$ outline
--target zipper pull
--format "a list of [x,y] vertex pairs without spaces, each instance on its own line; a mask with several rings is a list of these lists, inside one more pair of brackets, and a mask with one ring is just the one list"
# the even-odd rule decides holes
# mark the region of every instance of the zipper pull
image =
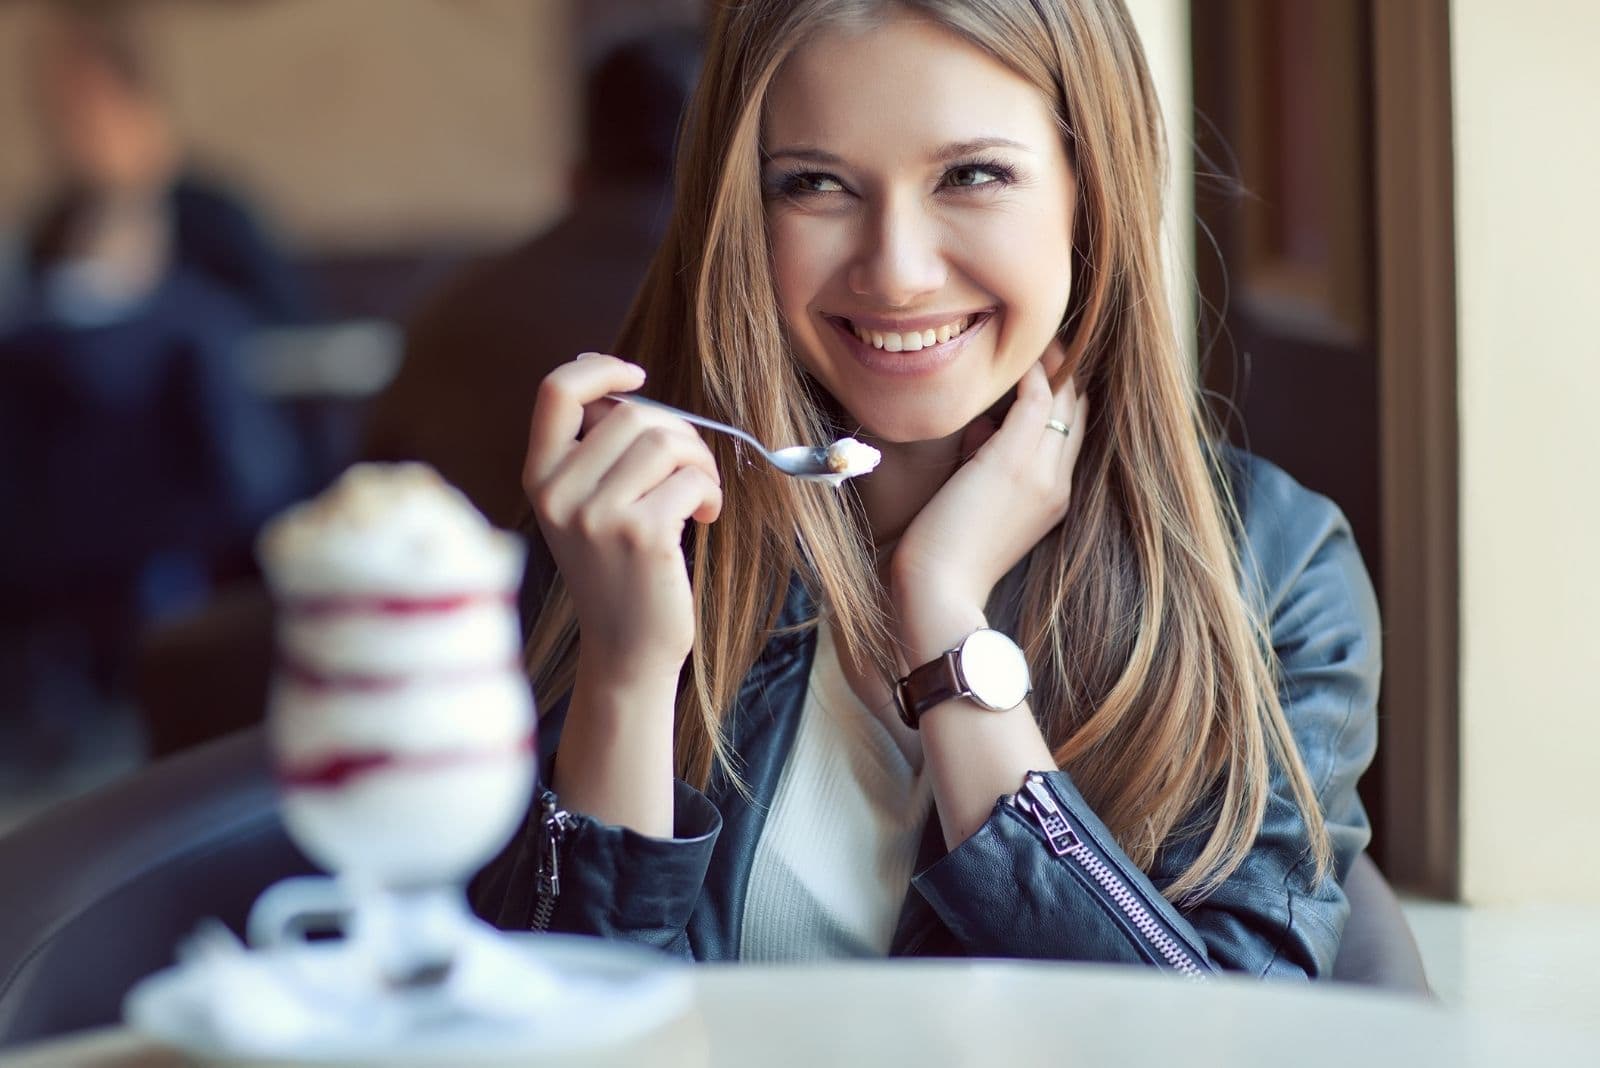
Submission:
[[552,901],[560,894],[560,848],[570,821],[570,814],[559,808],[557,796],[554,791],[546,790],[541,796],[542,825],[545,833],[546,845],[544,860],[539,873],[543,891]]
[[1015,795],[1019,807],[1030,813],[1044,832],[1053,851],[1058,856],[1065,855],[1080,848],[1081,840],[1069,824],[1046,784],[1043,775],[1037,772],[1029,772],[1024,781],[1023,791]]

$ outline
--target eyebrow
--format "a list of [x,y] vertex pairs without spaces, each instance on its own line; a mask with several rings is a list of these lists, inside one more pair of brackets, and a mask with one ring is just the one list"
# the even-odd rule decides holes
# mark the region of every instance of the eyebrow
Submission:
[[[948,143],[940,147],[930,158],[936,162],[945,162],[981,151],[997,148],[1008,148],[1026,152],[1031,151],[1029,146],[1011,139],[1000,137],[984,137],[968,140]],[[834,166],[846,163],[841,157],[817,147],[808,145],[796,145],[781,148],[766,155],[766,160],[788,159]]]

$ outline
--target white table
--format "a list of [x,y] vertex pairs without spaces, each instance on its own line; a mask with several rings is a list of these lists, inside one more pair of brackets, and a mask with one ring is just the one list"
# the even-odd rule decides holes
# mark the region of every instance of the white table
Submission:
[[[746,1066],[937,1066],[1114,1065],[1201,1068],[1270,1065],[1274,1068],[1404,1068],[1600,1064],[1600,1049],[1592,1038],[1481,1015],[1467,1015],[1407,997],[1327,984],[1305,987],[1230,978],[1199,985],[1142,969],[1033,963],[940,961],[782,967],[710,965],[696,969],[696,1008],[691,1014],[642,1041],[572,1062],[585,1065]],[[0,1056],[0,1068],[171,1068],[186,1062],[121,1028],[66,1038]]]

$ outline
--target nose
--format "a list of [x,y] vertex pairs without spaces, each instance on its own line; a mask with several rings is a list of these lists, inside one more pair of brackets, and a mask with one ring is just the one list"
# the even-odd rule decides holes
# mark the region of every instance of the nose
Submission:
[[888,307],[907,307],[915,304],[919,298],[937,291],[945,285],[948,271],[938,225],[923,208],[909,199],[888,202],[869,215],[862,237],[862,246],[848,269],[847,282],[853,293]]

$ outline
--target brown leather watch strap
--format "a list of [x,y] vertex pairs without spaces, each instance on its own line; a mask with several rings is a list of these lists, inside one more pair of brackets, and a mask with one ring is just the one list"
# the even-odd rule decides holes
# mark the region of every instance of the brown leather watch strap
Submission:
[[900,718],[910,728],[917,730],[922,714],[927,710],[943,702],[964,695],[964,691],[957,663],[959,646],[914,670],[900,680],[896,688],[896,694]]

